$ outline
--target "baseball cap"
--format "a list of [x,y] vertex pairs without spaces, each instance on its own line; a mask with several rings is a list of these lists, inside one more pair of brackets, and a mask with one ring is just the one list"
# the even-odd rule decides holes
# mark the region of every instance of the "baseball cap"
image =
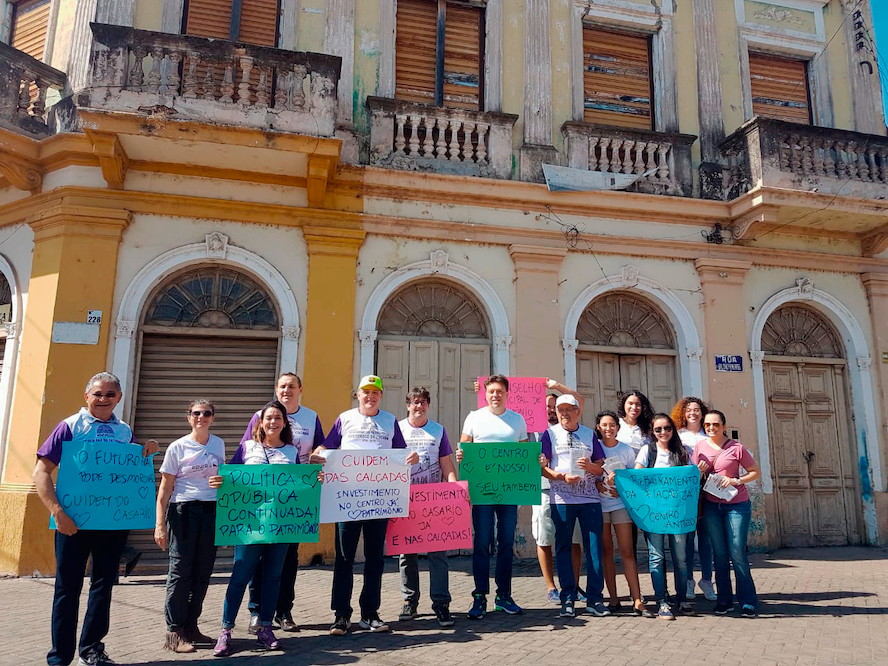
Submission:
[[570,405],[579,408],[579,404],[577,399],[573,395],[565,394],[560,396],[556,400],[556,408],[561,405]]
[[363,377],[362,377],[359,383],[359,389],[376,389],[383,392],[383,386],[381,378],[375,375],[368,375]]

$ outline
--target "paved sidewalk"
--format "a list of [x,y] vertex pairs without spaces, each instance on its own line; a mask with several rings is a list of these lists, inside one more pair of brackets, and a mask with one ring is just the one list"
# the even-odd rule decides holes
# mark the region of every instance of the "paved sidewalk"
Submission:
[[[227,664],[241,665],[358,664],[393,666],[531,666],[676,664],[682,666],[777,665],[781,666],[834,664],[845,666],[888,665],[888,549],[837,548],[783,551],[754,557],[754,574],[761,602],[759,618],[717,617],[708,613],[714,604],[698,598],[699,617],[667,622],[622,615],[600,619],[584,615],[570,622],[557,618],[557,607],[544,603],[545,587],[534,562],[516,564],[514,598],[527,609],[521,617],[492,613],[479,623],[465,620],[472,584],[469,558],[451,559],[451,585],[457,622],[454,629],[442,630],[434,621],[427,598],[421,601],[421,618],[408,624],[396,622],[401,603],[395,562],[389,561],[383,585],[382,617],[392,623],[393,634],[375,635],[360,631],[341,639],[326,634],[333,617],[329,609],[332,570],[326,566],[299,571],[294,616],[303,628],[298,634],[279,633],[284,651],[264,653],[254,651],[254,639],[246,635],[247,612],[242,607],[239,627],[234,630],[236,655],[215,660],[208,650],[181,656],[159,650],[165,629],[163,622],[164,579],[160,576],[130,577],[114,590],[111,631],[106,641],[108,652],[119,663],[134,666],[180,663],[192,665]],[[51,579],[0,579],[0,636],[0,665],[45,664],[53,583]],[[207,596],[201,630],[216,636],[228,576],[217,575]],[[650,578],[642,575],[642,591],[651,598]],[[627,595],[625,581],[619,580],[621,594]],[[356,576],[356,602],[362,577]],[[426,592],[427,574],[424,570],[421,579]]]

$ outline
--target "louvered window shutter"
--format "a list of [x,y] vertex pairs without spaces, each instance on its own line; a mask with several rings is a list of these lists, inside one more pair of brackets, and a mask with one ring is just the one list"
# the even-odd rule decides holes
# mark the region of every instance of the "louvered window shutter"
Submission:
[[398,0],[396,19],[396,74],[395,97],[400,100],[429,104],[435,104],[436,64],[437,1],[431,0]]
[[185,34],[194,36],[217,39],[228,40],[230,36],[232,5],[231,0],[188,0],[187,11],[185,23]]
[[591,123],[647,130],[653,130],[652,98],[653,94],[650,61],[650,38],[609,32],[584,26],[583,37],[584,61],[584,121]]
[[482,80],[481,49],[483,29],[483,12],[480,8],[461,6],[448,3],[446,12],[444,74],[443,93],[445,106],[480,110],[482,98]]
[[[277,32],[280,9],[279,0],[242,0],[240,15],[235,41],[271,47],[277,46]],[[231,36],[232,10],[232,0],[188,0],[188,4],[184,30],[185,34],[209,38],[229,40]]]
[[807,66],[805,61],[749,53],[750,80],[753,108],[753,115],[803,124],[811,124]]
[[279,11],[279,0],[243,0],[242,5],[238,38],[236,41],[270,47],[277,47],[277,34]]
[[11,40],[11,46],[39,60],[43,58],[44,48],[48,25],[51,0],[24,0],[14,4]]

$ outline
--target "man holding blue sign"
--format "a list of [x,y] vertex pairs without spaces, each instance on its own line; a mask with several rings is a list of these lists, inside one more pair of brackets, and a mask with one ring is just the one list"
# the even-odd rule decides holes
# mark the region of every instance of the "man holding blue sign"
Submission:
[[[140,458],[148,458],[158,451],[158,443],[152,439],[139,449],[135,447],[131,428],[112,413],[122,397],[119,379],[111,373],[100,373],[90,378],[84,394],[86,407],[59,423],[37,452],[37,462],[32,475],[38,495],[51,514],[56,527],[55,550],[57,563],[51,627],[52,648],[47,655],[47,664],[68,666],[74,658],[78,608],[87,560],[92,558],[92,572],[87,610],[80,638],[78,666],[102,666],[115,663],[106,655],[102,640],[109,630],[111,594],[116,579],[120,557],[126,544],[129,528],[116,529],[105,526],[98,529],[80,529],[89,524],[93,513],[111,513],[111,520],[122,519],[122,513],[108,510],[109,496],[97,496],[79,503],[77,514],[72,503],[64,508],[50,474],[58,466],[60,477],[58,491],[62,492],[64,464],[74,465],[71,455],[74,450],[80,455],[101,449],[119,460],[132,461],[135,467],[143,467]],[[144,499],[154,505],[153,491]],[[76,478],[76,482],[85,483],[92,479]],[[150,467],[152,490],[154,472]],[[141,476],[142,470],[133,473]]]

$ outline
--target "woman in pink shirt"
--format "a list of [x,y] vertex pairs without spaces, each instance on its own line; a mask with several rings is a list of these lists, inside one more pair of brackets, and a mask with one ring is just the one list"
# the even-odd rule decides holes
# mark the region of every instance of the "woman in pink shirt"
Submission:
[[[751,505],[746,485],[760,478],[761,473],[751,453],[738,442],[727,437],[725,433],[726,418],[719,410],[710,410],[704,418],[703,427],[709,437],[696,443],[693,459],[704,475],[719,474],[718,487],[724,489],[730,487],[737,488],[737,493],[729,500],[704,492],[703,521],[713,549],[717,594],[716,614],[723,615],[733,610],[733,595],[728,562],[732,562],[737,584],[737,599],[741,606],[741,616],[754,617],[756,613],[757,597],[746,550],[751,513]],[[744,475],[740,473],[741,466],[747,471]]]

